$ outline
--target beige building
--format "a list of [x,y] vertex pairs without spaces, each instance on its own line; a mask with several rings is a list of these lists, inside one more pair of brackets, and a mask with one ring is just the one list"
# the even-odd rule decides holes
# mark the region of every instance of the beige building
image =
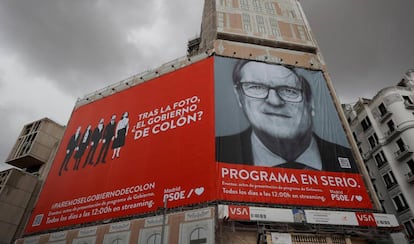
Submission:
[[43,119],[30,123],[24,126],[6,161],[9,164],[24,170],[26,172],[38,175],[41,180],[45,179],[49,170],[51,165],[47,163],[53,159],[54,154],[59,144],[64,132],[65,127],[47,118],[43,118]]
[[47,118],[45,118],[25,125],[22,130],[5,163],[15,167],[1,172],[0,173],[0,243],[10,243],[16,238],[21,237],[28,218],[34,206],[43,182],[47,176],[49,170],[55,153],[64,131],[64,127]]

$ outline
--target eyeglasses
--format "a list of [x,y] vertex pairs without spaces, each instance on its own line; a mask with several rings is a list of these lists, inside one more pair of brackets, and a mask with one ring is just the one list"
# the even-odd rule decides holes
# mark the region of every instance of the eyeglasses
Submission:
[[242,82],[237,85],[241,87],[244,94],[249,97],[260,99],[264,99],[268,97],[270,89],[275,90],[277,94],[283,101],[296,103],[301,102],[303,98],[302,89],[296,88],[295,87],[283,86],[272,87],[257,83],[251,82]]

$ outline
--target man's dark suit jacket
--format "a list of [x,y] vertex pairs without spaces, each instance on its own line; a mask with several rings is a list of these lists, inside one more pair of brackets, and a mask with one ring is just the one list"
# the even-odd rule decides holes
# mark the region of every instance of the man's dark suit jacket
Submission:
[[[216,161],[240,164],[253,165],[253,160],[251,138],[251,127],[239,134],[231,135],[230,136],[216,137]],[[320,154],[322,162],[322,171],[339,172],[346,172],[355,173],[359,171],[354,160],[354,158],[350,149],[324,140],[315,135],[314,134]],[[351,166],[351,168],[341,168],[337,157],[348,158]]]

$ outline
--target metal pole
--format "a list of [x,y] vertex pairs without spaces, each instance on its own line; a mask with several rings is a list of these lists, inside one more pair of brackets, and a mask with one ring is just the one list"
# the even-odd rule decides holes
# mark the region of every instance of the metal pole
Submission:
[[161,244],[164,244],[164,234],[165,230],[166,218],[167,200],[165,196],[163,200],[164,205],[163,210],[163,221],[161,233]]

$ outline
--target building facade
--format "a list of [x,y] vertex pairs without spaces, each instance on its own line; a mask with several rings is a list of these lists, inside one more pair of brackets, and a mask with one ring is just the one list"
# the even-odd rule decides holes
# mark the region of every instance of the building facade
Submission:
[[0,173],[0,243],[5,244],[12,243],[13,240],[19,237],[22,232],[22,230],[28,217],[28,213],[34,205],[30,205],[31,199],[33,196],[37,185],[39,181],[36,176],[22,172],[20,170],[12,168],[1,172]]
[[[77,101],[39,198],[26,227],[25,234],[17,243],[251,243],[348,243],[391,242],[390,233],[399,231],[399,225],[394,215],[383,213],[366,169],[357,154],[351,154],[357,149],[331,82],[321,55],[298,0],[218,0],[205,2],[200,37],[189,42],[188,55],[85,96]],[[251,133],[252,122],[240,107],[239,97],[243,94],[260,100],[272,95],[303,109],[306,119],[309,148],[318,149],[304,156],[305,161],[318,161],[313,168],[297,168],[269,167],[257,164],[255,158],[267,153],[248,153],[251,148],[233,149],[240,145],[255,145],[253,151],[261,148]],[[253,63],[253,73],[263,68],[293,73],[298,86],[256,84],[255,80],[233,81],[232,76],[239,63]],[[297,124],[299,119],[277,125],[288,130],[289,125]],[[243,163],[232,158],[231,151],[236,151],[235,155],[250,162]],[[249,135],[246,142],[240,142],[245,132]],[[235,142],[228,140],[232,134],[238,138]],[[311,98],[315,100],[315,106],[310,105]],[[291,141],[300,144],[300,139]]]
[[56,150],[63,135],[65,127],[47,118],[44,118],[37,121],[32,122],[24,126],[13,147],[6,160],[7,163],[16,167],[22,169],[26,172],[36,175],[43,181],[46,177],[51,165],[49,161],[53,159]]
[[413,139],[414,134],[413,77],[413,71],[409,70],[400,82],[395,86],[385,88],[381,90],[371,99],[360,99],[353,105],[348,105],[344,107],[353,133],[354,138],[358,145],[359,150],[364,159],[365,164],[377,194],[381,202],[382,208],[384,212],[395,214],[405,229],[407,237],[412,243],[414,238],[414,224],[413,219],[414,213],[413,209],[414,205],[414,176],[413,178],[414,166],[413,155],[414,143]]
[[5,163],[16,167],[0,172],[1,177],[0,192],[0,201],[2,205],[0,208],[1,227],[1,231],[0,243],[10,243],[16,238],[21,237],[27,221],[36,201],[42,185],[50,169],[54,155],[62,137],[65,128],[53,121],[47,118],[32,122],[24,126]]

